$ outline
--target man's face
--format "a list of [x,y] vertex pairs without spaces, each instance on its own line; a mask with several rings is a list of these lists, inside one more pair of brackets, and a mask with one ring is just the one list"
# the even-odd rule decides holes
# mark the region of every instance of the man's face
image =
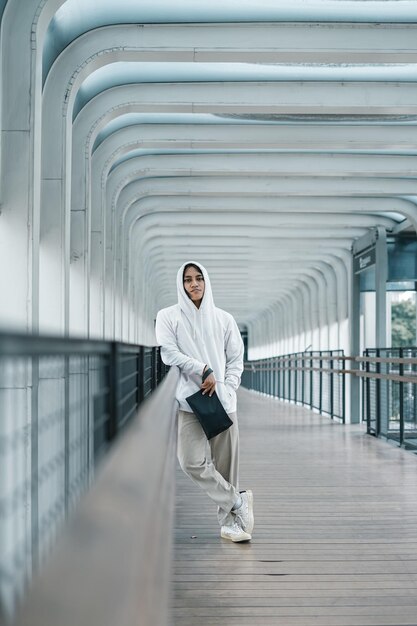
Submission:
[[188,296],[194,303],[198,308],[200,305],[204,294],[205,288],[204,278],[202,273],[197,270],[194,267],[190,266],[186,271],[184,275],[183,283]]

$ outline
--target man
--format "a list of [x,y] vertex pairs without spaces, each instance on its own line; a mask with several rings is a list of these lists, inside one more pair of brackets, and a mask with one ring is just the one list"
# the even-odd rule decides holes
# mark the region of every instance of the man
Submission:
[[[161,349],[163,363],[180,368],[180,377],[176,392],[176,398],[179,404],[178,423],[178,458],[182,469],[217,505],[219,523],[221,527],[221,537],[237,542],[250,540],[254,524],[253,509],[253,496],[251,491],[238,492],[239,452],[239,443],[236,407],[236,393],[243,368],[243,343],[238,327],[232,315],[214,305],[209,276],[206,269],[199,263],[189,262],[181,266],[177,275],[178,304],[158,311],[156,322],[156,337]],[[185,399],[200,389],[211,396],[215,391],[234,424],[230,428],[208,441],[200,424]],[[214,371],[202,383],[202,376],[208,367]]]

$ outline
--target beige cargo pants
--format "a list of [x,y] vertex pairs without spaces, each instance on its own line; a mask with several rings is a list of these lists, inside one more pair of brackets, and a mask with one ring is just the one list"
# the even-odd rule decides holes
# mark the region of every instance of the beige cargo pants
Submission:
[[230,512],[238,497],[239,455],[239,436],[236,412],[228,414],[234,423],[229,429],[208,441],[202,427],[193,413],[178,410],[178,459],[182,470],[218,505],[218,519],[220,526],[231,523],[233,519]]

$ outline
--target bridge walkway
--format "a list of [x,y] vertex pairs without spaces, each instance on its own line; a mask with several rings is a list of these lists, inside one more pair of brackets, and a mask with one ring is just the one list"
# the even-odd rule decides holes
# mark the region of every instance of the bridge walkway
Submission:
[[241,488],[253,488],[255,500],[255,528],[251,544],[236,544],[220,539],[213,505],[178,468],[176,503],[175,547],[172,593],[173,623],[177,626],[251,625],[278,626],[417,626],[417,456],[367,435],[362,425],[342,425],[316,413],[241,388],[238,397],[241,440]]

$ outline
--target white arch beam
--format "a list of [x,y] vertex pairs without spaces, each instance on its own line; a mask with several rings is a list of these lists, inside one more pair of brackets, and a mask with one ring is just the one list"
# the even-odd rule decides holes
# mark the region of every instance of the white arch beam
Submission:
[[[390,63],[394,53],[400,62],[414,61],[416,51],[415,38],[415,25],[412,21],[407,24],[398,23],[394,30],[390,24],[380,24],[381,12],[378,18],[378,24],[357,24],[357,12],[351,21],[356,22],[355,36],[353,39],[351,24],[337,23],[337,19],[332,20],[332,25],[315,19],[313,23],[292,22],[286,19],[283,23],[268,20],[260,24],[255,18],[250,24],[244,22],[207,24],[199,23],[202,16],[192,24],[183,23],[178,18],[175,25],[169,24],[143,23],[143,19],[132,19],[133,24],[140,24],[140,37],[142,46],[154,61],[158,53],[166,58],[166,51],[175,56],[183,53],[182,59],[205,62],[218,60],[230,62],[242,61],[255,63],[264,62],[268,63],[299,62],[308,58],[315,63],[337,62],[368,63]],[[116,27],[97,23],[89,23],[84,19],[84,32],[94,30],[95,32]],[[80,40],[83,36],[81,32],[73,32],[72,39]],[[399,19],[398,2],[393,19]],[[133,29],[131,24],[125,24],[123,30]],[[160,41],[166,42],[165,48],[161,46]],[[70,44],[69,37],[64,48]],[[64,20],[60,15],[60,23]],[[350,43],[347,48],[346,41]]]
[[210,154],[204,153],[180,154],[141,155],[124,162],[135,174],[135,178],[174,176],[185,174],[189,176],[198,175],[221,176],[226,175],[260,176],[271,175],[278,177],[288,176],[295,177],[310,176],[327,178],[332,176],[390,178],[396,177],[417,179],[417,156],[393,155],[382,155],[323,153],[316,152],[312,153],[266,153],[254,148],[251,152],[240,154],[229,154],[225,152]]
[[[111,125],[107,136],[105,126],[94,146],[85,146],[85,127],[78,131],[78,127],[83,121],[78,117],[73,127],[74,143],[79,155],[83,150],[92,152],[97,159],[108,159],[113,153],[124,154],[132,149],[139,148],[151,150],[159,148],[186,149],[203,149],[216,148],[224,145],[229,149],[278,149],[330,151],[334,150],[351,151],[357,150],[411,154],[416,154],[417,136],[417,120],[395,124],[391,122],[378,123],[362,122],[356,124],[352,121],[348,123],[303,122],[293,123],[265,121],[263,124],[239,123],[231,119],[232,124],[226,124],[224,119],[219,118],[219,123],[205,123],[198,122],[199,116],[194,114],[184,120],[178,115],[178,123],[167,124],[161,114],[161,123],[140,123],[132,124],[128,115],[120,116],[120,124],[126,117],[123,128],[111,131]],[[81,142],[77,145],[77,134]],[[330,128],[332,132],[324,132]]]

